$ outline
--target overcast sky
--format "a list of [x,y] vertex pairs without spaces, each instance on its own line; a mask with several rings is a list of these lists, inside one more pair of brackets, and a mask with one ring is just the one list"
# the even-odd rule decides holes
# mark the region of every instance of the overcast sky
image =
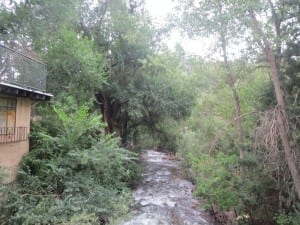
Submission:
[[[214,41],[211,39],[192,40],[186,37],[185,37],[178,32],[174,31],[171,35],[170,39],[168,40],[167,41],[169,48],[174,49],[177,41],[181,44],[188,54],[205,56],[209,55],[209,49],[211,49],[214,45]],[[170,0],[146,0],[146,6],[154,20],[155,24],[163,24],[168,21],[167,20],[167,16],[172,10],[172,9],[175,5],[174,1]]]

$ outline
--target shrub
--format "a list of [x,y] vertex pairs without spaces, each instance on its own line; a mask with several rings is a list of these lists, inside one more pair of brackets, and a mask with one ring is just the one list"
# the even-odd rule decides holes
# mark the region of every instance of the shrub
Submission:
[[238,161],[237,157],[233,155],[229,156],[224,154],[220,152],[214,158],[208,154],[202,153],[200,156],[196,157],[192,155],[188,155],[188,159],[191,164],[191,168],[197,177],[195,178],[196,184],[196,190],[195,194],[201,196],[205,198],[212,204],[217,204],[224,210],[230,209],[238,204],[238,194],[234,185],[236,182],[234,174],[234,166]]
[[126,149],[120,148],[118,139],[103,134],[103,124],[100,117],[89,113],[88,107],[84,106],[72,112],[62,108],[54,108],[56,120],[60,123],[55,123],[55,127],[51,127],[52,133],[56,128],[56,135],[49,135],[46,128],[40,129],[38,125],[33,132],[35,140],[35,147],[24,158],[20,166],[17,179],[10,187],[1,185],[0,193],[4,193],[0,203],[0,217],[1,225],[64,224],[105,224],[113,217],[118,217],[127,212],[130,201],[130,192],[127,187],[134,173],[135,155]]
[[279,225],[295,225],[299,224],[300,218],[300,214],[298,213],[288,213],[282,212],[278,214],[275,217],[276,223]]

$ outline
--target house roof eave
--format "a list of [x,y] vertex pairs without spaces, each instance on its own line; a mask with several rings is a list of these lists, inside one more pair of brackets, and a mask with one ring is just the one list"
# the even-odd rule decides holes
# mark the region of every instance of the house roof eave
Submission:
[[0,93],[14,96],[21,97],[26,97],[35,100],[44,100],[49,101],[53,96],[52,94],[39,90],[33,89],[28,87],[20,86],[15,84],[11,84],[6,82],[0,81]]

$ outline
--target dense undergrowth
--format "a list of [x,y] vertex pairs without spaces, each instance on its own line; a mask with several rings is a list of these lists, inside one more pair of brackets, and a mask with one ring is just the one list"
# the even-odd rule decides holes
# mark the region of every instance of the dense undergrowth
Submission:
[[31,151],[23,159],[15,182],[9,185],[2,185],[0,190],[2,194],[0,206],[0,225],[34,225],[59,224],[64,225],[87,224],[106,224],[117,218],[126,214],[130,203],[130,194],[129,185],[135,173],[135,154],[119,146],[119,140],[109,135],[103,135],[103,124],[100,117],[90,113],[87,106],[80,107],[76,110],[60,106],[46,110],[47,114],[43,115],[43,119],[33,124],[31,139]]
[[[265,70],[253,70],[240,81],[238,87],[243,115],[243,123],[244,139],[242,144],[237,138],[234,118],[232,116],[232,102],[230,102],[231,94],[228,87],[217,78],[223,74],[217,64],[206,65],[197,69],[199,75],[195,73],[199,80],[208,83],[206,74],[214,74],[209,77],[212,81],[210,85],[200,87],[198,100],[189,119],[181,126],[185,128],[177,131],[182,134],[178,139],[178,151],[184,162],[188,174],[194,181],[196,185],[195,194],[207,200],[207,207],[218,206],[220,213],[230,211],[235,213],[239,224],[264,225],[298,225],[300,220],[300,205],[294,190],[281,145],[271,148],[266,145],[269,140],[264,139],[266,134],[274,128],[268,124],[265,112],[269,113],[274,103],[272,101],[274,93],[271,88],[265,89],[270,84],[268,79],[264,78]],[[288,106],[291,110],[290,115],[291,132],[294,136],[293,145],[298,149],[299,123],[295,116],[299,112],[294,99]],[[245,154],[244,158],[240,159],[240,151],[241,147]],[[228,218],[224,217],[224,221],[218,221],[225,223]],[[279,140],[278,135],[274,139]],[[244,71],[248,70],[244,66]]]

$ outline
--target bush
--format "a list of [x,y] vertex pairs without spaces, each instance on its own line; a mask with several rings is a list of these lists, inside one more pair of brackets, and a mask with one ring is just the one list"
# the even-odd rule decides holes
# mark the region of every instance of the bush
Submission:
[[300,214],[294,213],[288,213],[282,212],[278,214],[275,217],[276,223],[279,225],[298,225],[300,220]]
[[233,156],[226,155],[222,153],[218,153],[215,157],[202,153],[200,156],[196,157],[192,155],[188,155],[188,159],[191,164],[191,168],[195,174],[196,188],[195,195],[201,196],[205,198],[212,204],[216,204],[220,206],[222,210],[227,210],[238,205],[238,195],[236,186],[234,185],[236,182],[236,176],[234,176],[234,165],[236,165],[238,160],[236,156],[232,155]]
[[56,135],[50,135],[38,126],[34,126],[37,130],[32,131],[35,139],[35,147],[24,158],[21,164],[16,181],[9,187],[5,185],[1,186],[0,193],[4,193],[0,203],[0,225],[65,224],[105,224],[113,217],[117,217],[127,213],[130,202],[130,192],[127,186],[135,173],[133,169],[135,165],[135,155],[126,149],[120,148],[118,139],[103,134],[103,124],[100,117],[90,114],[88,107],[84,106],[72,112],[62,108],[54,108],[56,119],[59,123],[51,128],[52,132],[56,129]]

